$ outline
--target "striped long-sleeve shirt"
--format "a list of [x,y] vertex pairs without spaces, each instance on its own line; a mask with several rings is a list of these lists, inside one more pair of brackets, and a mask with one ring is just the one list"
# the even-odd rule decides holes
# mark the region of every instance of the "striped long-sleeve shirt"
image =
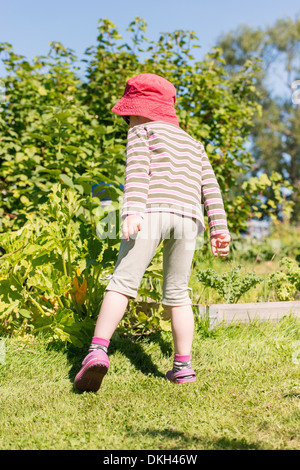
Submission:
[[205,226],[202,207],[203,203],[207,213],[210,235],[222,233],[228,233],[227,220],[219,185],[202,143],[196,140],[176,125],[158,121],[151,121],[129,129],[127,138],[125,181],[122,214],[122,218],[130,214],[137,214],[143,216],[145,212],[154,212],[161,211],[172,212],[195,218],[199,220],[205,231]]

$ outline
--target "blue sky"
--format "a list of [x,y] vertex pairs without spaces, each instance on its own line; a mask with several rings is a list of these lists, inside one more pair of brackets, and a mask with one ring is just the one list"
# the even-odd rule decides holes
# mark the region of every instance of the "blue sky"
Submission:
[[[177,29],[190,30],[195,32],[200,41],[201,47],[196,58],[200,58],[213,47],[220,34],[236,28],[239,24],[247,24],[253,27],[271,25],[280,17],[287,16],[294,18],[300,15],[300,5],[299,0],[210,0],[131,0],[53,0],[49,1],[41,0],[0,0],[0,42],[8,42],[12,44],[16,53],[26,56],[29,60],[34,56],[47,54],[50,41],[60,41],[67,47],[74,49],[78,57],[82,57],[85,49],[96,43],[97,31],[97,22],[99,18],[107,18],[115,23],[120,33],[126,38],[126,29],[135,16],[139,16],[147,22],[147,30],[146,37],[150,40],[157,40],[160,32],[171,32]],[[1,67],[0,74],[4,73]]]

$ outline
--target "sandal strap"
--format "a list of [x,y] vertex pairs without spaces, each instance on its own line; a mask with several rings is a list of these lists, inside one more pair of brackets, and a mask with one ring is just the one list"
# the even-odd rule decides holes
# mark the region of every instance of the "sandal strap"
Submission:
[[196,375],[194,370],[190,368],[184,368],[176,372],[173,372],[173,376],[174,378],[195,377]]

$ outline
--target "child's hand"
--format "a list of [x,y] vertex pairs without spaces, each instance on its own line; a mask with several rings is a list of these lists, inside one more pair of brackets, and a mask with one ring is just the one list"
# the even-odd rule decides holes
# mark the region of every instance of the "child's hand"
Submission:
[[143,217],[134,214],[132,215],[128,215],[125,219],[123,223],[123,235],[127,242],[128,240],[129,242],[129,236],[134,234],[141,230],[142,218]]
[[229,244],[231,239],[229,234],[225,233],[215,235],[211,235],[211,240],[210,238],[211,243],[211,247],[213,255],[216,257],[218,256],[225,257],[228,255],[229,251]]

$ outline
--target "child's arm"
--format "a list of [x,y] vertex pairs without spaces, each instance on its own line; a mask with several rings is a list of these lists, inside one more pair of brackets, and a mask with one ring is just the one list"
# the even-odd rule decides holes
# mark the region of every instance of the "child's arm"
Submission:
[[123,223],[123,229],[122,227],[123,235],[126,241],[129,241],[129,236],[134,234],[141,230],[142,221],[142,217],[138,215],[132,214],[134,215],[128,215],[125,219]]
[[224,207],[223,200],[219,185],[212,167],[202,144],[200,150],[202,157],[202,189],[204,204],[207,213],[210,232],[211,246],[214,256],[227,256],[229,251],[230,236],[227,224],[227,219]]
[[218,256],[225,257],[228,255],[229,251],[229,244],[231,239],[229,234],[225,233],[221,233],[217,235],[211,235],[211,240],[210,238],[211,243],[211,247],[213,255],[216,257]]
[[148,143],[146,130],[141,126],[137,126],[129,130],[127,139],[126,160],[125,182],[122,212],[122,218],[131,215],[138,215],[143,218],[147,200],[149,187],[149,173],[150,159]]

